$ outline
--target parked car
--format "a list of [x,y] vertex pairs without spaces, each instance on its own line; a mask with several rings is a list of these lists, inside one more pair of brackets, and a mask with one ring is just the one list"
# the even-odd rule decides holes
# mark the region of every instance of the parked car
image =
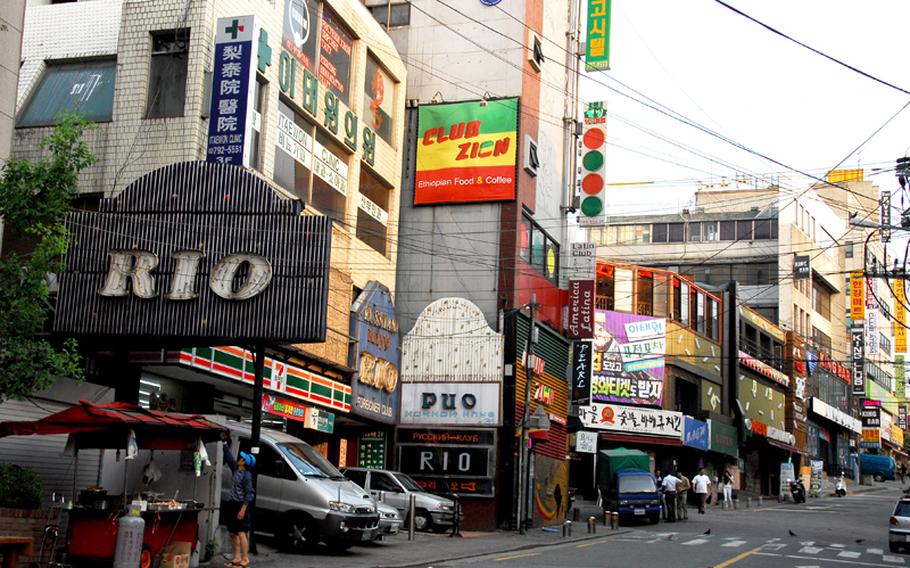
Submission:
[[425,530],[444,531],[452,526],[454,517],[455,505],[452,500],[427,492],[408,476],[402,473],[388,470],[357,468],[343,468],[343,473],[348,479],[368,490],[374,498],[396,508],[408,524],[407,516],[410,496],[415,495],[415,510],[414,525],[416,530]]
[[[334,551],[346,550],[356,543],[373,540],[379,531],[380,516],[372,499],[366,491],[350,481],[324,457],[305,442],[284,433],[263,429],[256,466],[258,476],[256,501],[253,519],[254,530],[275,535],[286,548],[296,551],[312,549],[318,542],[324,542]],[[249,425],[228,421],[234,439],[232,451],[249,451],[250,445]],[[222,475],[222,499],[229,497],[231,475]]]
[[861,475],[872,475],[874,480],[880,482],[887,480],[895,480],[896,461],[890,456],[863,453],[859,455],[859,463]]
[[910,546],[910,498],[904,498],[900,499],[897,503],[894,511],[889,520],[889,548],[891,552],[898,552],[905,547]]
[[385,503],[377,502],[376,504],[379,515],[379,530],[373,540],[377,540],[384,536],[391,536],[399,533],[404,521],[397,509]]

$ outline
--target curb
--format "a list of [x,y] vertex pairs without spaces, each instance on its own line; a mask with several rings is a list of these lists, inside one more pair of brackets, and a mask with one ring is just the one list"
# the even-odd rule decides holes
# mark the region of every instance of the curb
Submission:
[[587,535],[569,539],[552,542],[534,543],[525,543],[520,545],[507,548],[457,556],[452,556],[422,560],[416,563],[398,564],[388,564],[378,565],[374,568],[419,568],[431,566],[435,563],[444,563],[459,560],[467,560],[495,554],[501,554],[525,550],[555,546],[578,542],[583,542],[593,540],[600,538],[607,538],[631,532],[631,529],[617,529],[607,533]]

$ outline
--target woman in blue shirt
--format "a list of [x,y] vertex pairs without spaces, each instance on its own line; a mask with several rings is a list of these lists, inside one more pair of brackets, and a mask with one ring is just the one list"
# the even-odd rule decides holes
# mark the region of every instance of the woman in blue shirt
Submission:
[[248,556],[248,538],[247,533],[250,529],[250,517],[249,510],[252,504],[254,494],[253,485],[253,478],[249,468],[255,467],[256,460],[254,456],[246,452],[241,451],[236,461],[226,441],[223,446],[224,461],[230,468],[232,472],[232,482],[229,500],[222,504],[223,517],[229,533],[233,551],[233,560],[224,565],[229,568],[246,567],[250,564]]

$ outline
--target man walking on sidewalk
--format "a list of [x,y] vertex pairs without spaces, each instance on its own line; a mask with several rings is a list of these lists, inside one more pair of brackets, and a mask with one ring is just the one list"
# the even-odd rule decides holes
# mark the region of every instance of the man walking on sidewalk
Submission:
[[679,478],[680,482],[677,486],[677,518],[680,520],[688,520],[687,501],[688,490],[692,488],[690,481],[681,470],[677,470],[676,475]]
[[700,468],[699,474],[694,477],[691,482],[694,488],[698,501],[698,514],[705,514],[705,506],[709,491],[709,486],[711,485],[711,481],[705,473],[705,468]]
[[681,480],[671,473],[667,473],[667,475],[663,478],[662,487],[666,504],[667,512],[667,522],[676,522],[677,496],[677,488]]

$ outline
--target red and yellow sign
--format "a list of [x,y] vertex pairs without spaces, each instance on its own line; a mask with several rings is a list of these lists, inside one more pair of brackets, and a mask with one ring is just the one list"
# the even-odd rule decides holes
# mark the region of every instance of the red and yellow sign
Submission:
[[894,316],[895,320],[894,329],[894,347],[895,353],[907,353],[907,314],[906,305],[907,299],[903,280],[895,280],[893,286],[895,299],[894,308]]
[[425,105],[419,107],[414,205],[428,205],[450,203],[466,203],[514,200],[516,195],[516,178],[518,98]]
[[851,304],[850,317],[855,322],[862,322],[865,318],[865,292],[863,272],[861,271],[851,273],[850,289],[851,293]]

